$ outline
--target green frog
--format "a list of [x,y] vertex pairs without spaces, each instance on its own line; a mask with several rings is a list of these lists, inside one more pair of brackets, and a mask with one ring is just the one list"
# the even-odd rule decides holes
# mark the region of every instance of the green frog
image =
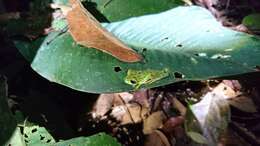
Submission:
[[139,89],[141,85],[147,84],[151,84],[152,83],[168,76],[169,76],[169,69],[165,68],[167,69],[159,70],[150,70],[152,69],[144,70],[138,70],[130,69],[127,71],[127,75],[124,81],[125,81],[125,83],[132,85],[135,89],[135,90]]

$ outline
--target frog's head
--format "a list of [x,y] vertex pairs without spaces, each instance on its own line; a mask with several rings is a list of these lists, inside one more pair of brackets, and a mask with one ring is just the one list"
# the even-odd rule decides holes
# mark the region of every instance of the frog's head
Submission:
[[125,83],[130,84],[128,85],[136,86],[138,83],[137,79],[130,75],[128,76],[126,76],[125,81]]
[[125,83],[126,83],[133,86],[133,87],[138,88],[139,88],[139,87],[142,83],[142,81],[144,77],[143,78],[144,73],[141,71],[129,69],[127,73],[127,76],[125,78]]

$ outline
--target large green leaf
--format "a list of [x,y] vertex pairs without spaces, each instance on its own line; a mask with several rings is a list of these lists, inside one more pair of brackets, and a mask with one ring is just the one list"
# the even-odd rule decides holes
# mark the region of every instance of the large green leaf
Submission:
[[[116,139],[104,133],[98,133],[98,134],[87,137],[78,137],[67,140],[60,140],[60,142],[55,142],[54,138],[53,138],[47,130],[43,127],[38,126],[31,123],[31,126],[27,125],[24,125],[23,130],[23,139],[21,140],[24,140],[27,146],[75,146],[120,146],[120,145],[116,140]],[[19,135],[21,135],[20,130],[18,127],[19,130],[18,131]],[[16,145],[19,146],[20,146],[20,144]]]
[[69,33],[65,33],[61,35],[54,33],[50,34],[45,40],[38,52],[32,64],[33,69],[43,76],[51,81],[59,83],[81,91],[90,92],[117,92],[131,90],[135,87],[126,84],[124,80],[126,76],[128,69],[143,70],[159,70],[168,69],[169,76],[158,81],[142,86],[149,88],[168,84],[182,80],[201,80],[205,79],[232,75],[256,71],[260,62],[260,38],[255,36],[227,29],[217,22],[213,16],[206,9],[194,6],[190,7],[180,7],[158,14],[134,18],[123,21],[102,25],[113,33],[120,39],[143,55],[145,61],[132,64],[121,62],[111,56],[94,49],[88,49],[80,46],[75,43]]
[[81,137],[75,138],[68,140],[59,142],[54,145],[56,146],[66,146],[70,145],[81,146],[120,146],[120,144],[112,137],[104,133],[100,133],[89,137]]
[[24,138],[27,146],[39,146],[52,145],[56,142],[55,141],[54,139],[44,127],[40,127],[36,125],[31,125],[33,126],[25,126],[23,132],[24,130]]

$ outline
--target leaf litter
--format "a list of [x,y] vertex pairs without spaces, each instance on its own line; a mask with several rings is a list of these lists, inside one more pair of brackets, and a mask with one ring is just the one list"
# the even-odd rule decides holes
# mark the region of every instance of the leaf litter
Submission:
[[[229,123],[232,123],[231,118],[232,117],[230,108],[236,108],[244,112],[251,113],[257,112],[257,108],[250,96],[241,96],[245,94],[244,87],[236,80],[210,80],[202,82],[184,82],[174,86],[179,90],[171,90],[172,86],[165,89],[158,88],[152,89],[143,89],[130,93],[101,94],[91,113],[92,116],[88,116],[88,119],[92,119],[96,124],[100,123],[104,124],[104,122],[96,122],[99,121],[105,121],[106,125],[112,129],[106,131],[117,138],[119,142],[123,142],[123,145],[149,145],[153,144],[157,146],[165,146],[172,145],[176,146],[185,144],[188,145],[192,145],[200,143],[214,145],[223,144],[223,140],[231,134],[226,135],[228,131],[230,131]],[[134,127],[138,125],[140,126],[138,130],[129,132],[129,127]],[[185,122],[191,122],[189,127],[183,127]],[[80,128],[83,132],[89,128],[84,126]],[[198,123],[191,124],[194,119],[198,119]],[[248,98],[250,102],[244,102],[244,98]],[[187,99],[191,105],[189,110]],[[186,111],[192,111],[192,115]],[[102,110],[102,114],[97,113]],[[95,126],[97,131],[99,126]],[[226,140],[225,143],[231,142]],[[143,136],[143,140],[139,138]]]

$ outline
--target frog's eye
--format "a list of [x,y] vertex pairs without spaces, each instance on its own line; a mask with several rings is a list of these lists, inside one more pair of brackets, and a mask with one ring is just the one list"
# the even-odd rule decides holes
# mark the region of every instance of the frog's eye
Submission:
[[135,84],[138,83],[134,80],[130,80],[131,84]]

